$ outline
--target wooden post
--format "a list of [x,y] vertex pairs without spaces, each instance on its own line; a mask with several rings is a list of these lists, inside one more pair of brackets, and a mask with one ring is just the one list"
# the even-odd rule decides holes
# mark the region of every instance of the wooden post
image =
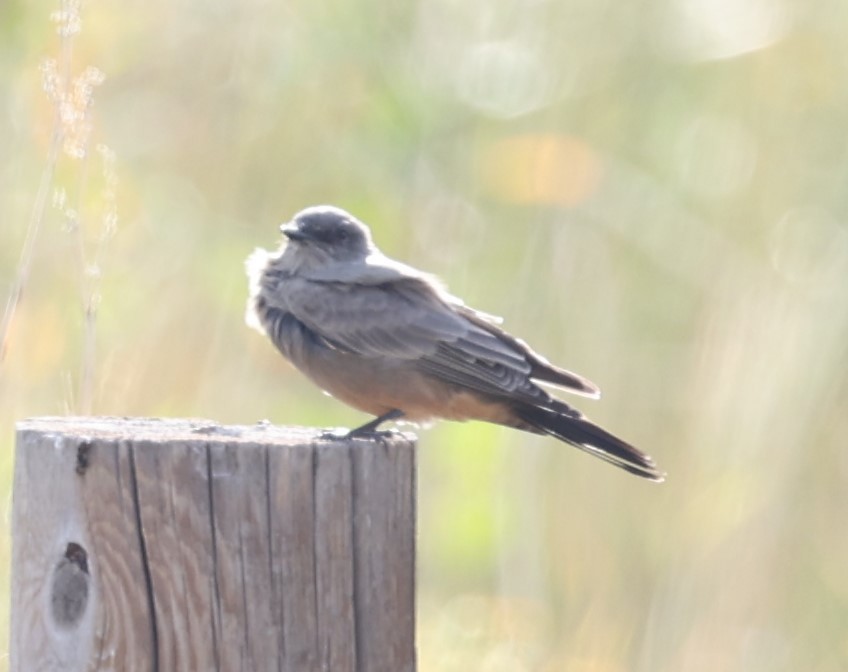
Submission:
[[204,421],[109,418],[41,418],[18,423],[13,504],[13,539],[10,668],[13,672],[107,670],[284,672],[414,672],[415,443],[408,437],[351,441],[318,439],[313,430],[269,426],[230,427]]

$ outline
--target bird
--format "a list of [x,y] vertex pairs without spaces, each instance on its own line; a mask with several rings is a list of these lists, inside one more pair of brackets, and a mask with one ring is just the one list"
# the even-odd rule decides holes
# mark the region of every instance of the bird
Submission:
[[375,418],[344,435],[352,440],[378,432],[381,425],[391,420],[425,424],[436,419],[485,421],[539,435],[549,435],[638,476],[658,482],[665,478],[650,456],[589,420],[583,413],[547,391],[548,386],[585,397],[598,398],[601,390],[587,378],[555,365],[501,327],[501,319],[469,307],[434,276],[385,256],[374,243],[368,226],[343,209],[327,205],[305,207],[279,228],[285,238],[277,252],[257,248],[248,259],[249,296],[246,316],[248,324],[268,336],[280,353],[326,393]]

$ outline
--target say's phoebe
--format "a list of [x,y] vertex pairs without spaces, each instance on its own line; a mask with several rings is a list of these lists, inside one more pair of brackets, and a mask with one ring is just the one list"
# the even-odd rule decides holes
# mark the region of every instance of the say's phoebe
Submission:
[[580,395],[596,398],[601,394],[597,386],[581,376],[555,366],[497,325],[498,319],[472,309],[448,293],[435,278],[383,255],[373,243],[368,227],[345,211],[328,205],[304,209],[280,229],[287,239],[277,254],[258,249],[247,262],[250,281],[248,322],[267,334],[282,354],[323,390],[352,406],[377,418],[348,433],[348,438],[376,431],[381,423],[402,418],[416,423],[436,418],[455,420],[476,419],[556,437],[636,475],[656,481],[664,480],[651,457],[589,421],[577,410],[550,395],[539,383],[552,385]]

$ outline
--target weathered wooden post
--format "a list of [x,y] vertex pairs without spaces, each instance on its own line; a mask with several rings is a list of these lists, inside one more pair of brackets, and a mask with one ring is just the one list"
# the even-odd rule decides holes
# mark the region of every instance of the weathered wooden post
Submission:
[[402,672],[415,670],[414,618],[415,444],[406,437],[350,441],[317,439],[313,431],[269,426],[229,427],[203,421],[108,418],[40,418],[19,423],[13,501],[11,668],[13,672],[93,670],[351,672]]

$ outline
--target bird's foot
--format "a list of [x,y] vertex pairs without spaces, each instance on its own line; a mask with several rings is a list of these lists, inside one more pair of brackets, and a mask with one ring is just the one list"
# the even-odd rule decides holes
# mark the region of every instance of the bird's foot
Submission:
[[319,439],[329,441],[336,440],[343,441],[355,439],[388,439],[404,434],[398,430],[393,429],[383,430],[363,430],[359,428],[352,430],[345,428],[329,428],[322,431],[319,435]]
[[350,431],[348,428],[342,427],[336,427],[334,428],[329,428],[323,429],[319,435],[319,439],[324,440],[345,440]]
[[359,438],[373,438],[384,439],[403,434],[396,430],[379,430],[378,428],[382,423],[398,419],[404,416],[403,412],[397,409],[394,409],[368,422],[361,426],[348,431],[339,431],[340,428],[329,430],[324,430],[320,437],[325,440],[349,440]]

